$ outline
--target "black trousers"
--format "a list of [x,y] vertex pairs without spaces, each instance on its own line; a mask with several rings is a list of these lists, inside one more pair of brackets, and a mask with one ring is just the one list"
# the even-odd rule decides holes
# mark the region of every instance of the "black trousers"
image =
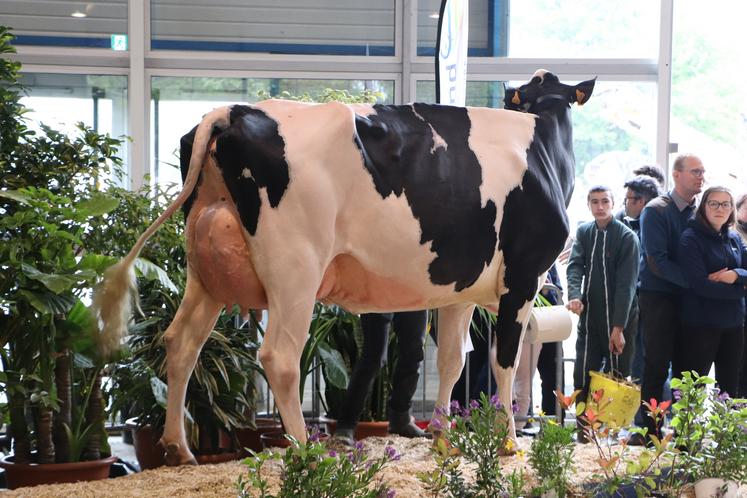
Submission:
[[747,318],[745,322],[743,334],[743,351],[740,363],[740,371],[741,371],[739,379],[738,394],[739,398],[747,398]]
[[739,369],[743,350],[744,336],[744,327],[726,328],[700,327],[686,327],[682,328],[677,338],[673,363],[673,376],[680,376],[681,372],[693,370],[702,376],[708,375],[711,365],[715,363],[716,380],[722,392],[726,392],[735,398],[739,382]]
[[346,394],[346,398],[337,427],[348,429],[354,428],[363,410],[365,402],[377,373],[387,362],[387,349],[390,327],[394,330],[397,337],[398,356],[395,367],[389,402],[389,409],[392,414],[410,411],[412,397],[417,387],[419,376],[419,369],[424,357],[423,347],[427,320],[427,310],[410,312],[361,314],[361,321],[363,336],[363,344],[362,353],[355,366]]
[[582,391],[576,399],[586,401],[589,392],[590,380],[589,370],[609,372],[615,371],[626,378],[630,373],[630,367],[635,347],[634,338],[627,335],[630,331],[626,328],[623,332],[626,344],[621,355],[612,355],[609,349],[609,332],[606,328],[591,327],[588,331],[583,322],[585,317],[582,313],[577,331],[576,350],[576,359],[574,365],[574,389]]
[[[639,291],[639,306],[641,330],[644,341],[644,370],[642,380],[642,400],[648,401],[652,398],[661,400],[663,388],[668,376],[669,366],[673,358],[675,341],[679,335],[680,325],[680,296],[676,294],[648,291]],[[660,434],[660,428],[655,425],[652,419],[644,413],[643,420],[650,434]]]
[[558,349],[560,349],[562,359],[562,342],[543,343],[538,359],[537,368],[541,381],[541,388],[542,400],[541,404],[542,410],[546,415],[555,415],[556,402],[555,391],[557,387],[557,357]]

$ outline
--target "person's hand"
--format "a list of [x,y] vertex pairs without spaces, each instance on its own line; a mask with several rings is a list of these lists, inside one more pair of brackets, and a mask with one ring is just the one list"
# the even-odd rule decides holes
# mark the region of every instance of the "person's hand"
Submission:
[[725,268],[710,274],[708,278],[712,281],[724,283],[731,284],[735,283],[738,277],[737,272]]
[[609,341],[609,348],[610,352],[617,355],[622,354],[624,348],[626,343],[624,336],[622,327],[617,326],[612,328]]
[[583,312],[584,306],[581,300],[579,299],[572,299],[567,303],[566,307],[572,312],[578,315],[579,315]]
[[568,247],[568,248],[563,250],[558,256],[557,258],[557,262],[563,264],[568,264],[570,257],[572,249],[572,247]]

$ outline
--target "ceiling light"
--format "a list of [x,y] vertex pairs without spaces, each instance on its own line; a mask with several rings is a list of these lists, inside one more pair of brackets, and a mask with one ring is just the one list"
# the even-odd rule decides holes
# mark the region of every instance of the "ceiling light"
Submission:
[[87,14],[83,13],[85,12],[78,11],[76,11],[72,13],[71,16],[77,18],[83,18],[87,17]]
[[428,17],[432,19],[439,19],[440,16],[438,12],[434,12],[430,14],[429,15]]

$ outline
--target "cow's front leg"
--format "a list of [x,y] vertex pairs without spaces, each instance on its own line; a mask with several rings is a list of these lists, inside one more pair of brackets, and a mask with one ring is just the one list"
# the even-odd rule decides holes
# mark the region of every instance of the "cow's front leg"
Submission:
[[439,388],[433,418],[443,424],[447,421],[444,415],[448,413],[452,391],[454,386],[461,374],[465,361],[467,339],[469,331],[469,325],[474,308],[473,304],[461,303],[438,309],[438,340],[437,363],[439,374]]
[[527,284],[525,292],[521,293],[514,289],[503,295],[500,299],[496,325],[496,338],[491,347],[490,362],[498,390],[499,399],[507,414],[508,422],[508,436],[511,441],[511,446],[507,448],[509,453],[513,453],[517,442],[515,424],[512,411],[513,397],[513,385],[515,374],[515,367],[520,354],[524,332],[532,307],[538,284],[538,280],[533,280]]
[[281,295],[274,299],[270,298],[268,326],[259,351],[259,356],[280,413],[285,431],[303,443],[306,441],[306,432],[300,400],[300,360],[307,337],[315,300],[314,291],[305,292],[301,286],[289,290],[285,296]]
[[187,385],[201,349],[212,329],[223,305],[215,301],[207,294],[198,277],[189,271],[187,281],[185,295],[173,321],[169,326],[164,335],[167,357],[167,369],[168,391],[166,420],[161,443],[166,451],[166,464],[171,465],[196,464],[194,457],[189,449],[184,428],[184,408]]

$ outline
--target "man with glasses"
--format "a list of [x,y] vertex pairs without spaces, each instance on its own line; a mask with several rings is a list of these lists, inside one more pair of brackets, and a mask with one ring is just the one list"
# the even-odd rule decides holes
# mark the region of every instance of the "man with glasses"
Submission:
[[[619,219],[631,229],[640,240],[640,217],[641,213],[648,202],[659,196],[659,183],[655,178],[648,175],[638,175],[624,184],[625,189],[624,208]],[[634,337],[635,347],[631,367],[631,375],[635,382],[640,382],[643,376],[644,360],[644,343],[639,324],[639,307],[637,294],[631,308],[631,318],[625,330],[626,337]],[[643,167],[634,171],[642,171]],[[657,167],[646,167],[658,169]]]
[[[696,196],[703,190],[705,170],[702,162],[696,155],[686,154],[677,157],[673,164],[674,188],[669,192],[649,202],[642,211],[640,219],[641,251],[639,282],[639,299],[640,319],[644,342],[644,369],[642,381],[642,399],[647,400],[652,398],[660,399],[667,378],[676,339],[680,329],[680,301],[682,293],[688,285],[677,261],[677,254],[681,235],[694,215]],[[649,435],[661,435],[660,428],[646,415],[645,420]],[[631,437],[630,444],[644,444],[644,440],[636,434]]]

